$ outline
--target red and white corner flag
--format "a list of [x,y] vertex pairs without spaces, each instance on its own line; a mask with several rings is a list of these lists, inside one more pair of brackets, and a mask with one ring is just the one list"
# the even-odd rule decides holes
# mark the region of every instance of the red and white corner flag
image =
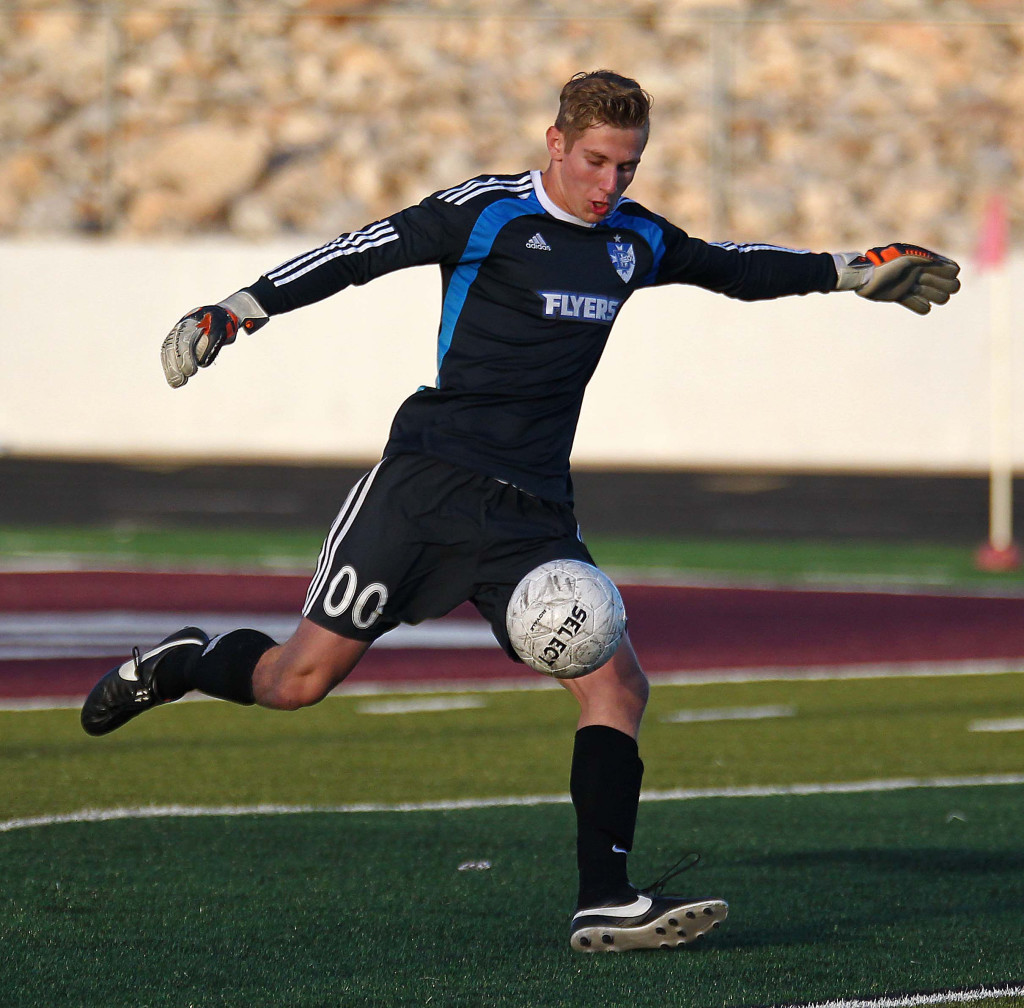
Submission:
[[990,355],[991,437],[989,508],[989,539],[976,554],[976,563],[982,570],[993,571],[1015,570],[1021,566],[1021,554],[1013,535],[1014,417],[1012,386],[1013,344],[1010,311],[1008,263],[1009,251],[1009,214],[1006,198],[996,192],[988,200],[982,218],[975,258],[979,273],[989,273],[990,326],[989,351]]
[[994,270],[1003,266],[1007,259],[1009,247],[1009,214],[1006,198],[1001,194],[997,193],[990,196],[985,208],[979,233],[976,254],[976,262],[979,270]]

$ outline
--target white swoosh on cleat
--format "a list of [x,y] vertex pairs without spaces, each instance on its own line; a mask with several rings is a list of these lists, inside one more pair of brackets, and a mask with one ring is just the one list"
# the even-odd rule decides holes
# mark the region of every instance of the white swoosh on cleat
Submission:
[[639,916],[647,912],[653,905],[653,900],[649,897],[639,894],[636,899],[630,904],[618,906],[590,908],[578,911],[573,917],[573,921],[581,917],[592,916],[626,917]]
[[[152,649],[141,656],[139,664],[174,647],[191,644],[203,646],[207,643],[201,639],[191,638],[181,638],[164,643]],[[119,677],[126,681],[135,682],[139,681],[136,666],[133,658],[121,665],[118,670]]]
[[134,660],[130,659],[119,667],[118,672],[119,677],[125,681],[138,682],[138,676]]

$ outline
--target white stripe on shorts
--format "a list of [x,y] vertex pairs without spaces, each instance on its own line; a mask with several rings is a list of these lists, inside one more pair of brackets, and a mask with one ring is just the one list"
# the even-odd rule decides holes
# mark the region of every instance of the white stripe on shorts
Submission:
[[363,504],[378,471],[387,459],[379,462],[354,485],[342,506],[325,540],[318,559],[317,567],[309,587],[302,613],[307,617],[315,600],[324,587],[326,581],[329,576],[336,551],[350,528]]

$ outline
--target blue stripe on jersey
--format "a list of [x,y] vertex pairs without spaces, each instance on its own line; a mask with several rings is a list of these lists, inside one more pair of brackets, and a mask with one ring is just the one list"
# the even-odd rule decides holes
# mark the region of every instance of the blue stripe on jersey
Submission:
[[470,288],[483,262],[489,254],[497,235],[506,224],[520,216],[542,213],[542,209],[535,198],[510,197],[491,204],[478,217],[459,262],[453,273],[443,304],[437,351],[438,387],[440,383],[440,370],[444,358],[450,348],[455,328],[464,306]]
[[649,286],[655,283],[666,249],[662,230],[658,225],[644,217],[634,216],[623,210],[615,210],[604,224],[609,227],[614,228],[618,226],[627,227],[641,234],[650,248],[653,256],[653,263],[650,271],[642,280],[642,286]]

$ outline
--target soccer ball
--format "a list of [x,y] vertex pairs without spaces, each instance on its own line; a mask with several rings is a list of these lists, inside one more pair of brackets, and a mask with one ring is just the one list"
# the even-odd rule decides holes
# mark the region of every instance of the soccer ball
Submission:
[[608,577],[594,566],[577,560],[560,560],[542,564],[524,577],[512,594],[507,611],[506,623],[511,645],[521,660],[535,670],[560,679],[578,678],[602,666],[615,652],[625,631],[625,610],[620,594]]

